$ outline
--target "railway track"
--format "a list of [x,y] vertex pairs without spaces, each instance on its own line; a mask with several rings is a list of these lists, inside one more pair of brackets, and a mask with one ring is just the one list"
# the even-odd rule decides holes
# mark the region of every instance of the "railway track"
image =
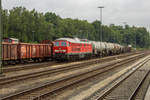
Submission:
[[[97,66],[92,68],[90,67],[85,70],[85,69],[82,71],[72,74],[69,75],[65,77],[55,80],[47,82],[43,84],[41,84],[35,87],[32,87],[28,89],[11,94],[7,96],[3,96],[2,99],[6,99],[11,100],[16,99],[16,97],[22,100],[23,99],[28,100],[29,98],[32,99],[36,99],[34,100],[41,98],[42,98],[46,95],[52,93],[57,90],[60,89],[61,89],[67,86],[77,83],[86,79],[90,77],[92,77],[100,73],[102,73],[106,71],[114,68],[123,64],[128,63],[132,61],[133,61],[139,57],[139,58],[144,56],[147,54],[143,53],[145,54],[140,54],[136,56],[132,56],[121,59],[113,62],[113,61],[109,63],[105,64],[102,66],[101,67]],[[107,67],[109,66],[111,65],[111,67]],[[80,66],[76,67],[79,68],[79,67]],[[81,68],[80,70],[82,70]]]
[[[84,98],[81,97],[89,94],[91,94],[91,92],[93,92],[95,88],[97,89],[98,87],[98,90],[101,86],[105,86],[103,85],[107,83],[103,82],[104,79],[104,82],[106,78],[107,80],[107,78],[112,76],[114,74],[120,71],[121,71],[128,66],[132,65],[133,63],[132,61],[124,64],[123,64],[120,66],[116,68],[109,70],[105,72],[92,77],[90,79],[84,80],[83,81],[67,87],[63,89],[55,91],[54,93],[53,91],[53,95],[51,92],[51,95],[46,95],[42,98],[38,98],[41,100],[41,99],[44,100],[50,100],[48,99],[55,100],[89,100],[87,99],[92,100],[96,100],[96,98],[93,99],[92,97],[82,99]],[[88,90],[89,86],[91,89],[90,88],[88,92],[84,92],[87,90]],[[117,99],[110,99],[113,100],[119,100]],[[100,82],[100,85],[97,85],[97,83],[99,84]],[[96,87],[92,86],[95,85],[96,85]],[[106,100],[108,100],[107,98]],[[123,98],[122,100],[124,100]],[[141,100],[140,98],[139,100]],[[102,88],[103,90],[103,87]]]
[[146,94],[150,81],[150,69],[149,64],[150,66],[150,61],[148,60],[147,59],[146,64],[145,64],[139,67],[132,69],[133,71],[130,72],[125,75],[120,77],[113,83],[112,83],[107,87],[103,90],[100,91],[96,93],[92,96],[87,99],[92,100],[144,100]]
[[[27,64],[21,65],[23,64],[15,66],[11,66],[7,67],[9,66],[4,66],[4,68],[2,69],[4,73],[6,73],[16,71],[25,70],[34,69],[41,68],[41,66],[44,67],[56,65],[69,63],[67,62],[60,62],[53,61],[49,62],[43,62],[37,63]],[[115,58],[125,57],[131,55],[137,54],[142,52],[144,51],[137,51],[135,52],[127,53],[119,55],[110,56],[101,58],[101,59],[102,62],[106,60],[106,59],[109,60],[113,60],[115,56]],[[90,61],[91,59],[87,60],[80,61],[82,62],[86,61]],[[98,59],[96,58],[93,59],[97,60],[101,60],[99,58]],[[73,62],[68,62],[71,63],[75,63]]]
[[[39,77],[40,79],[40,76],[44,76],[44,75],[56,73],[54,74],[59,73],[60,73],[61,70],[62,72],[67,70],[72,69],[72,70],[74,69],[85,68],[83,67],[86,63],[86,65],[91,65],[99,63],[103,61],[103,63],[108,61],[113,60],[114,60],[114,56],[113,59],[111,58],[113,57],[109,57],[107,60],[107,58],[103,59],[98,59],[90,61],[86,62],[88,61],[85,62],[72,65],[57,67],[59,68],[55,67],[57,68],[51,68],[47,70],[47,69],[42,71],[38,71],[30,73],[23,74],[10,77],[5,78],[1,78],[0,80],[0,84],[1,86],[3,85],[7,86],[6,85],[13,82],[20,81],[27,79],[28,79]],[[117,56],[118,58],[119,59],[123,57],[129,56],[128,54],[124,56],[123,55]],[[137,52],[136,54],[138,54]]]
[[25,64],[21,65],[23,64],[11,66],[4,66],[2,70],[3,70],[4,74],[5,73],[16,71],[25,70],[34,69],[41,68],[41,66],[44,67],[55,65],[61,64],[65,64],[62,62],[58,63],[54,61],[49,61],[51,62],[44,62],[34,63],[30,64],[32,63],[28,64]]
[[129,100],[136,100],[134,99],[139,100],[144,100],[146,94],[150,81],[150,70],[144,70],[146,71],[142,70],[145,72],[143,78],[140,80],[132,94],[129,98]]
[[[41,70],[35,72],[33,71],[30,73],[21,74],[13,76],[14,75],[9,74],[10,77],[5,78],[1,78],[0,80],[0,84],[1,86],[4,85],[8,84],[12,82],[24,80],[26,79],[39,77],[43,75],[43,76],[49,74],[55,73],[59,73],[61,71],[65,71],[69,69],[75,69],[82,68],[85,64],[88,65],[96,64],[102,62],[103,62],[103,63],[108,61],[115,60],[114,57],[118,59],[122,59],[121,58],[129,56],[129,54],[124,54],[126,55],[120,55],[109,57],[104,58],[100,59],[98,59],[90,60],[79,63],[71,64],[58,67],[50,68],[46,69],[45,67],[44,70],[41,71]],[[137,54],[139,54],[142,52],[138,53],[140,52],[136,53],[132,53],[130,56]],[[17,74],[16,72],[15,74]]]

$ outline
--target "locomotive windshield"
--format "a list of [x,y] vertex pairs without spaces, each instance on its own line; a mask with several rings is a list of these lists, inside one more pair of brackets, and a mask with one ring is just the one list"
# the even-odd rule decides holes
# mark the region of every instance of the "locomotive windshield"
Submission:
[[65,42],[61,42],[61,46],[67,46],[67,43]]
[[59,46],[59,42],[55,42],[55,46]]
[[55,42],[55,46],[67,46],[67,43],[62,41],[58,41],[60,42]]

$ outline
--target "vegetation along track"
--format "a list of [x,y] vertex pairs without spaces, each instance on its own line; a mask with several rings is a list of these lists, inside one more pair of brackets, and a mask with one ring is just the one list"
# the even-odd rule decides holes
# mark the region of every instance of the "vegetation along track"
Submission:
[[[139,54],[136,56],[132,56],[121,59],[117,61],[113,61],[109,63],[105,64],[104,65],[100,67],[101,66],[96,66],[92,68],[90,67],[89,69],[75,73],[59,79],[48,82],[47,82],[44,84],[40,84],[37,86],[28,88],[28,89],[14,93],[15,94],[11,94],[7,96],[5,96],[1,99],[11,99],[11,100],[17,97],[18,98],[22,100],[23,99],[27,100],[27,99],[31,98],[30,99],[34,97],[36,98],[40,98],[46,95],[47,94],[48,94],[55,91],[55,90],[60,89],[69,85],[74,84],[77,82],[81,81],[87,78],[92,77],[92,76],[103,72],[111,69],[116,67],[117,66],[124,64],[133,60],[136,60],[134,59],[138,57],[142,57],[147,54],[145,54],[145,53],[143,54]],[[39,97],[35,97],[36,96],[34,95],[38,96]],[[109,66],[111,67],[108,67]]]
[[102,91],[95,93],[95,95],[93,95],[92,99],[89,100],[144,100],[146,92],[148,88],[150,81],[150,69],[149,64],[150,66],[150,61],[148,60],[146,61],[140,66],[136,67],[130,71],[131,72],[125,74],[122,76],[121,76],[117,79],[116,79],[114,83],[112,83]]
[[[67,62],[61,62],[52,61],[48,62],[42,62],[38,63],[26,64],[22,65],[22,64],[15,66],[8,66],[10,67],[4,66],[3,71],[5,74],[7,72],[18,71],[22,70],[35,69],[39,68],[44,67],[55,65],[69,63]],[[103,61],[107,59],[107,60],[111,60],[115,58],[113,57],[120,57],[118,58],[123,57],[136,54],[143,52],[144,51],[135,51],[137,52],[134,51],[132,52],[123,54],[111,56],[101,58],[101,61]],[[88,61],[89,61],[89,60],[85,60],[81,62]],[[97,60],[97,58],[94,59]],[[71,63],[73,62],[68,62]],[[100,60],[99,58],[98,60]]]

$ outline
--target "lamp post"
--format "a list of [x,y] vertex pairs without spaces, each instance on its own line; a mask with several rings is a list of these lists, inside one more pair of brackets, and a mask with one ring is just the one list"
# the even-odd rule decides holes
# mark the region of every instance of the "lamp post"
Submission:
[[126,27],[127,23],[128,22],[122,22],[124,25],[124,29]]
[[101,21],[100,25],[101,29],[99,27],[99,35],[100,33],[99,37],[100,35],[100,40],[102,43],[102,35],[103,37],[102,30],[102,10],[104,7],[105,6],[100,6],[98,7],[100,10],[100,21]]
[[2,4],[1,0],[0,1],[0,74],[1,76],[3,72],[2,69],[2,6],[1,2]]

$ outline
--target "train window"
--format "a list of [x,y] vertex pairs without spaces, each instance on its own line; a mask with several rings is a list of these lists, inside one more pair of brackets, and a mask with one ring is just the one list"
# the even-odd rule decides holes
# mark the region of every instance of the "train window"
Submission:
[[67,43],[65,42],[61,42],[61,46],[67,46]]
[[59,46],[59,42],[55,42],[55,46]]

